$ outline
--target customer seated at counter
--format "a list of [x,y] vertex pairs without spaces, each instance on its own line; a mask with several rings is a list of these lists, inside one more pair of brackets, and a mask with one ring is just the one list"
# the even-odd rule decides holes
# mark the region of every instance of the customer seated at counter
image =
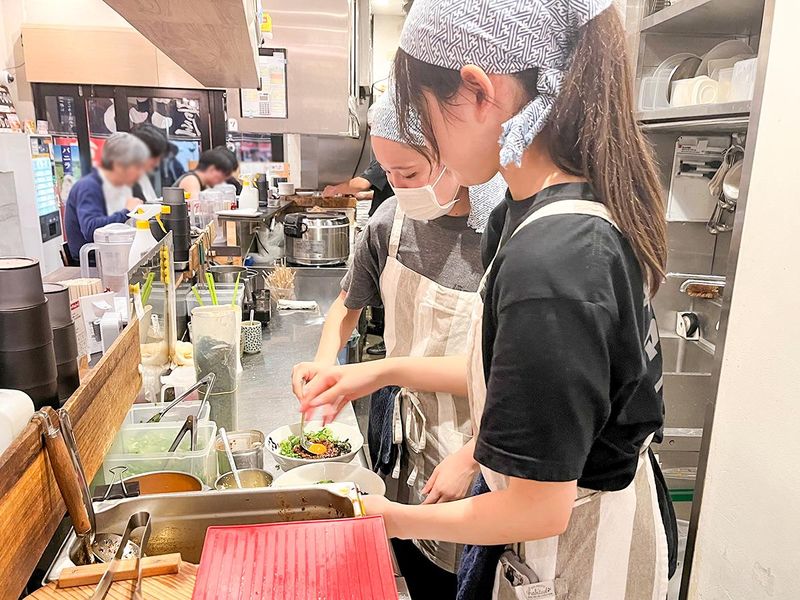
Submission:
[[147,162],[146,169],[133,189],[134,196],[148,203],[155,203],[159,201],[151,179],[151,174],[158,173],[162,159],[169,152],[169,144],[165,131],[147,122],[134,128],[130,133],[144,142],[148,149],[150,157]]
[[180,187],[191,196],[196,196],[199,192],[222,183],[231,176],[237,165],[231,160],[230,151],[224,148],[216,148],[202,152],[197,167],[181,176],[174,184]]
[[73,260],[78,263],[81,246],[91,243],[96,229],[112,223],[124,223],[128,218],[127,214],[142,202],[133,196],[132,186],[138,182],[145,170],[150,153],[145,143],[131,134],[119,132],[109,137],[103,147],[100,167],[93,170],[77,182],[70,191],[66,204],[65,227],[69,251]]

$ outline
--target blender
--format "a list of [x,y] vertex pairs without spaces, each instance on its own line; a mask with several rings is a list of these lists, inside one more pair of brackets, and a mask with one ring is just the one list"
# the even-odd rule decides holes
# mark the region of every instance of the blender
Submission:
[[81,276],[85,278],[93,276],[92,270],[89,263],[89,253],[94,252],[97,271],[104,287],[117,295],[122,294],[127,294],[128,288],[127,274],[128,270],[130,249],[136,233],[135,229],[121,223],[114,223],[95,229],[94,243],[84,245],[80,251]]

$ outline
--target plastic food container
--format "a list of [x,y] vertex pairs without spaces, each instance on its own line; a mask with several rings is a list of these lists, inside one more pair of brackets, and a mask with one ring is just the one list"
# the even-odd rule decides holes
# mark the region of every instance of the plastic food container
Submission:
[[217,427],[213,421],[203,421],[198,424],[197,439],[197,449],[193,452],[189,450],[189,438],[188,433],[183,439],[178,449],[172,453],[166,452],[183,424],[182,422],[173,422],[149,424],[124,425],[115,438],[103,464],[103,475],[107,484],[111,483],[110,469],[117,466],[127,466],[126,477],[157,471],[178,471],[194,475],[207,484],[212,486],[216,478],[216,464],[213,450]]
[[[169,403],[160,403],[154,404],[148,403],[146,404],[134,405],[127,414],[123,425],[147,424],[146,422],[153,416],[167,407]],[[188,415],[196,415],[201,403],[200,401],[184,401],[172,408],[162,419],[159,423],[149,423],[150,426],[158,425],[164,423],[171,423],[176,422],[182,425]],[[208,421],[210,416],[210,405],[206,403],[199,417],[199,421]]]
[[[215,286],[219,305],[230,305],[233,298],[233,292],[235,284],[216,283]],[[200,305],[191,289],[185,295],[186,310],[187,314],[191,315],[192,310]],[[198,287],[198,292],[205,306],[212,306],[212,302],[209,290],[204,287]],[[241,278],[239,289],[236,298],[236,303],[241,307],[244,299],[245,289],[245,276]]]

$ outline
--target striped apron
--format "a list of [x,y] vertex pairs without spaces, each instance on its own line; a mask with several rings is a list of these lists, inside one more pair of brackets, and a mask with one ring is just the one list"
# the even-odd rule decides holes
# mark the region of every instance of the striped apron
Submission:
[[[667,593],[668,554],[665,532],[659,508],[653,471],[646,453],[652,434],[642,447],[634,480],[624,490],[608,492],[579,488],[567,530],[559,536],[514,544],[503,556],[497,569],[493,597],[499,600],[665,600]],[[483,307],[480,301],[475,308],[469,339],[468,381],[471,407],[476,430],[485,407],[486,387],[481,346]],[[534,212],[517,227],[512,236],[535,220],[559,214],[584,214],[602,218],[617,228],[604,206],[596,201],[566,200],[552,203]],[[504,489],[508,484],[507,477],[481,466],[482,472],[491,490]],[[488,268],[479,289],[483,290],[493,263]]]
[[[405,214],[397,207],[390,235],[387,261],[380,277],[380,287],[385,313],[384,338],[388,356],[440,356],[464,354],[474,305],[479,301],[478,293],[455,290],[439,284],[404,266],[397,257]],[[387,480],[387,497],[409,505],[423,502],[422,489],[435,468],[444,458],[462,448],[472,438],[472,424],[468,399],[445,393],[419,392],[403,388],[394,404],[393,425],[393,441],[398,445],[398,457],[391,475]],[[450,572],[455,572],[460,554],[460,547],[454,544],[428,540],[414,540],[415,545],[436,565]]]

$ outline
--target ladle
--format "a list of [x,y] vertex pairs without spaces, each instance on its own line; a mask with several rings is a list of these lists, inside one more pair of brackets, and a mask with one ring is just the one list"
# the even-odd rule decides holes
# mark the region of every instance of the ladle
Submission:
[[236,484],[239,489],[243,487],[231,448],[225,428],[219,427],[219,434],[222,441]]

